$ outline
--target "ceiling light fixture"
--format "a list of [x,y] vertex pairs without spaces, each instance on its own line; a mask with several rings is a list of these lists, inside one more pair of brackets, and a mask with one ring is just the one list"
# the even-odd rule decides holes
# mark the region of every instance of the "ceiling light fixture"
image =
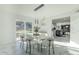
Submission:
[[40,5],[33,10],[36,11],[45,5],[43,4]]

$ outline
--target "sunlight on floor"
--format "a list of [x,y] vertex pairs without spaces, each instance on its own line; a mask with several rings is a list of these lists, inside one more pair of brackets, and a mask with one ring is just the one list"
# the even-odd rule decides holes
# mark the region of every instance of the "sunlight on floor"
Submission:
[[61,46],[66,46],[70,47],[79,48],[79,44],[76,43],[72,41],[70,41],[70,43],[61,42],[55,41],[54,40],[54,44],[63,45]]

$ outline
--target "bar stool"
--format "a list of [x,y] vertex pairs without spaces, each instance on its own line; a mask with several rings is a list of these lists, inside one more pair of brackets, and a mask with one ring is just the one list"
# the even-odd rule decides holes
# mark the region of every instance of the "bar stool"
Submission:
[[41,39],[41,41],[42,41],[40,45],[41,46],[40,50],[41,48],[41,53],[43,49],[42,48],[42,44],[45,39]]
[[24,48],[24,36],[21,36],[20,48]]
[[48,52],[49,56],[51,54],[50,51],[51,53],[50,47],[52,46],[53,50],[53,54],[55,54],[54,49],[54,45],[55,44],[51,45],[51,41],[52,43],[53,39],[49,38],[47,39],[49,43],[48,44],[49,48]]
[[29,48],[29,54],[31,54],[31,43],[32,39],[26,39],[27,43],[26,48],[26,54],[28,50]]

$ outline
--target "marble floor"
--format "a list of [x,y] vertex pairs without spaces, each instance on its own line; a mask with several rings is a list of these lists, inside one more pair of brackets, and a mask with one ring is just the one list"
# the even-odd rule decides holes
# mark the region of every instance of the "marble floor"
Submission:
[[[67,37],[56,37],[54,38],[54,42],[51,43],[54,43],[54,48],[53,50],[52,46],[51,44],[50,51],[50,55],[79,55],[79,47],[75,47],[78,46],[79,46],[79,45],[75,44],[70,44],[70,36],[65,36]],[[40,50],[41,48],[39,46],[39,50],[38,52],[38,47],[33,48],[32,46],[31,50],[31,54],[34,55],[49,55],[49,45],[47,48],[45,47],[42,48],[42,53]],[[17,52],[16,50],[17,54],[25,55],[29,55],[29,53],[26,53],[27,48],[26,47],[25,45],[24,48],[20,48],[19,45],[20,47],[19,43],[21,42],[16,42],[18,43],[16,47],[17,47]],[[42,43],[46,45],[47,44],[48,46],[48,43],[46,43],[47,41],[46,42]],[[57,42],[59,43],[56,43]],[[26,46],[26,43],[25,44]],[[72,46],[71,47],[71,45],[72,45]]]
[[[27,46],[26,45],[28,44],[25,42],[23,47],[20,45],[21,43],[20,41],[16,41],[16,44],[15,43],[9,43],[5,45],[0,46],[0,55],[30,55],[29,53],[30,49],[29,48],[27,49]],[[54,42],[54,49],[52,48],[52,46],[50,46],[50,55],[79,55],[79,48],[76,48],[76,47],[66,46],[66,42],[65,45],[59,43],[62,43],[62,42],[58,43],[57,44]],[[31,55],[49,55],[49,46],[46,47],[46,46],[44,46],[42,47],[42,51],[41,51],[41,47],[39,46],[39,47],[37,46],[37,44],[36,44],[33,46],[33,45],[31,45]],[[53,53],[54,50],[54,53]],[[64,42],[63,42],[64,43]],[[45,43],[46,44],[46,43]],[[38,48],[39,48],[39,49]]]
[[[53,49],[51,45],[50,50],[50,55],[78,55],[79,53],[79,49],[77,48],[70,47],[56,44],[54,44],[54,50]],[[39,46],[39,50],[38,52],[38,48],[33,48],[32,46],[31,51],[31,55],[49,55],[49,47],[45,48],[46,47],[42,48],[42,53],[40,50],[41,48]],[[29,52],[26,53],[26,47],[22,48],[18,45],[16,50],[18,50],[16,52],[18,53],[15,55],[29,55]],[[54,51],[54,53],[52,52]]]

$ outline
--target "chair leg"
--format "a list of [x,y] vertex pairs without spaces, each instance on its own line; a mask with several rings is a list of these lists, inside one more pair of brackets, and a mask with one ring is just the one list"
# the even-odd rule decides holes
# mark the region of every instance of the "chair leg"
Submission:
[[55,56],[54,44],[52,44],[53,55],[54,54]]
[[28,51],[28,42],[26,45],[26,54]]

